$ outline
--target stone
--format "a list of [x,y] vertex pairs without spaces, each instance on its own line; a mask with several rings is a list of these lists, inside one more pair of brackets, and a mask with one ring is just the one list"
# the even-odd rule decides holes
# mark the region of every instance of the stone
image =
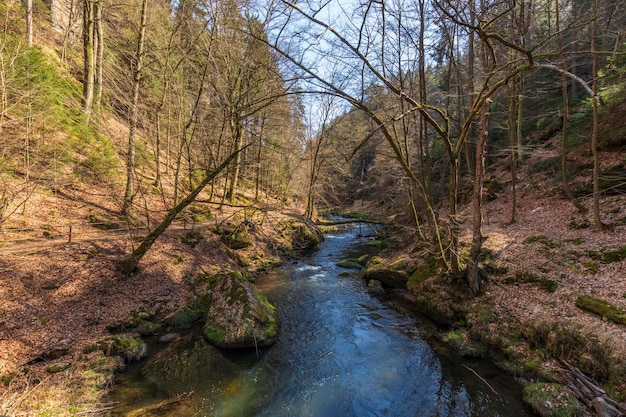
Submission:
[[375,294],[373,295],[380,294],[384,294],[385,292],[381,282],[377,280],[370,280],[367,285],[367,289],[370,294]]
[[209,282],[208,291],[206,295],[207,317],[203,330],[204,337],[210,342],[219,347],[226,348],[250,348],[268,346],[276,342],[280,325],[280,321],[276,310],[266,297],[262,294],[249,282],[243,278],[239,273],[233,273],[217,275]]
[[367,281],[376,280],[390,287],[395,288],[406,289],[408,281],[412,271],[411,269],[410,262],[403,256],[398,257],[391,260],[386,260],[375,255],[367,264],[364,277]]

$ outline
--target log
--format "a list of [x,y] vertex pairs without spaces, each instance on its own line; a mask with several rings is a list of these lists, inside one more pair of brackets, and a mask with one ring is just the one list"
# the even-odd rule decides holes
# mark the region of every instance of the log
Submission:
[[597,397],[592,400],[592,405],[598,417],[620,417],[625,415],[622,412],[612,405],[607,402],[603,397]]
[[361,223],[370,224],[377,224],[384,225],[389,223],[387,222],[379,221],[375,220],[359,219],[347,219],[349,220],[329,221],[317,221],[315,224],[318,226],[328,226],[341,225]]
[[594,410],[598,417],[621,417],[626,416],[626,404],[618,402],[610,398],[597,382],[583,373],[577,368],[563,361],[564,368],[559,377],[564,385],[567,386],[577,399],[587,405],[590,409]]

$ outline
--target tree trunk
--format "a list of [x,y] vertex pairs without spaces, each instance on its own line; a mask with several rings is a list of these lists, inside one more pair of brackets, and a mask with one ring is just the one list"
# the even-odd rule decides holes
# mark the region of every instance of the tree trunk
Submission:
[[511,204],[511,214],[510,223],[514,223],[516,220],[516,206],[517,202],[516,187],[516,175],[517,161],[516,157],[517,129],[517,122],[516,118],[517,112],[517,98],[516,83],[514,82],[509,84],[509,102],[507,118],[508,123],[510,162],[512,189]]
[[205,177],[199,185],[194,189],[172,209],[167,214],[162,220],[161,223],[148,233],[141,243],[132,253],[128,255],[123,265],[124,272],[128,275],[132,274],[136,269],[140,261],[145,254],[151,247],[156,240],[170,225],[179,213],[195,200],[195,199],[210,181],[212,181],[244,148],[234,150],[218,167],[207,173]]
[[123,202],[122,213],[129,219],[135,191],[134,178],[135,174],[136,132],[138,120],[139,94],[141,80],[142,76],[145,41],[145,33],[147,17],[147,0],[142,0],[142,5],[140,21],[140,28],[136,53],[136,67],[133,76],[133,85],[130,120],[128,145],[127,154],[127,169],[126,188]]
[[[241,155],[242,154],[238,153],[235,159],[233,168],[233,172],[229,189],[226,196],[230,203],[234,204],[235,200],[235,196],[238,185],[241,163]],[[234,137],[234,146],[236,150],[242,146],[243,138],[243,129],[242,131],[240,120],[236,119],[231,119],[231,127]]]
[[95,17],[94,4],[94,0],[83,0],[83,57],[84,63],[83,86],[83,110],[89,120],[92,110],[93,102],[95,71],[94,46],[94,23]]
[[598,143],[598,99],[597,94],[598,58],[595,50],[597,30],[597,0],[592,0],[592,28],[591,43],[592,65],[592,90],[593,94],[592,101],[592,145],[591,143],[593,158],[593,210],[594,222],[598,230],[602,231],[604,226],[600,217],[599,192],[599,172],[600,168],[599,164]]
[[96,95],[95,97],[94,106],[97,114],[99,115],[102,96],[103,82],[103,70],[104,48],[104,29],[102,11],[102,0],[97,0],[94,4],[95,9],[94,16],[94,34],[95,32],[94,40],[96,43],[96,48],[95,76],[94,78]]
[[482,106],[479,125],[479,133],[476,148],[476,160],[473,199],[473,210],[472,243],[469,262],[466,279],[471,291],[473,295],[477,295],[480,291],[480,278],[478,265],[482,247],[483,237],[481,233],[482,219],[482,199],[484,175],[485,157],[485,146],[488,134],[489,107],[490,99],[486,99]]
[[26,0],[26,15],[27,37],[27,44],[30,49],[33,45],[33,7],[32,0]]

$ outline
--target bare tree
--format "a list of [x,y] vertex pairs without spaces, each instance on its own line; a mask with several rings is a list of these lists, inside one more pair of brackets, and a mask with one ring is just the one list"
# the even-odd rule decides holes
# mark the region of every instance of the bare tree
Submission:
[[126,161],[126,185],[122,208],[122,213],[130,219],[132,202],[135,194],[135,171],[136,135],[138,119],[140,86],[143,73],[145,44],[145,38],[147,19],[147,0],[142,0],[140,16],[139,32],[137,40],[137,44],[133,72],[133,79],[129,126],[129,134]]

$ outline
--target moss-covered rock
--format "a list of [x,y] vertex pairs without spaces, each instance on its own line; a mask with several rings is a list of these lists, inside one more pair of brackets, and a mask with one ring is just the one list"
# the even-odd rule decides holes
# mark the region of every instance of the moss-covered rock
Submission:
[[419,313],[438,323],[449,325],[454,325],[464,322],[466,313],[465,302],[469,295],[457,291],[455,287],[446,282],[440,276],[433,276],[425,280],[411,289],[416,301],[416,307]]
[[411,291],[415,291],[418,285],[424,282],[425,280],[434,276],[438,273],[438,269],[436,266],[436,259],[431,257],[425,262],[417,267],[413,272],[409,278],[407,284],[407,288]]
[[220,238],[225,245],[231,249],[237,250],[246,248],[252,245],[252,240],[249,233],[248,228],[244,223],[230,230],[224,231],[220,236]]
[[165,319],[165,324],[172,327],[180,329],[186,329],[190,328],[192,324],[202,319],[204,315],[202,310],[193,306],[186,306],[176,311],[174,314],[173,314]]
[[[217,348],[201,338],[196,338],[192,334],[175,341],[149,358],[141,370],[146,379],[171,396],[176,396],[185,392],[208,388],[209,384],[237,374],[241,371],[241,367],[228,358]],[[182,415],[193,415],[191,414],[178,414]]]
[[365,272],[365,277],[366,281],[372,280],[377,280],[390,287],[397,288],[406,289],[409,278],[413,270],[412,262],[409,257],[405,255],[402,255],[390,260],[384,259],[378,256],[373,257],[368,263]]
[[206,339],[217,346],[225,348],[246,348],[271,345],[277,340],[280,323],[276,310],[266,297],[259,292],[252,284],[236,273],[223,274],[217,279],[211,280],[205,299],[207,304],[206,322],[203,328],[203,333]]
[[348,269],[360,269],[364,266],[356,260],[352,259],[346,259],[348,260],[344,260],[337,262],[337,266]]
[[371,259],[371,255],[367,254],[364,254],[356,259],[357,262],[363,266],[367,265],[368,261]]
[[626,310],[618,307],[606,301],[586,295],[581,295],[576,301],[576,306],[582,309],[599,315],[618,324],[626,324]]
[[324,240],[324,235],[320,228],[308,221],[296,219],[292,219],[279,223],[280,230],[284,243],[286,249],[290,251],[306,251],[314,248]]

